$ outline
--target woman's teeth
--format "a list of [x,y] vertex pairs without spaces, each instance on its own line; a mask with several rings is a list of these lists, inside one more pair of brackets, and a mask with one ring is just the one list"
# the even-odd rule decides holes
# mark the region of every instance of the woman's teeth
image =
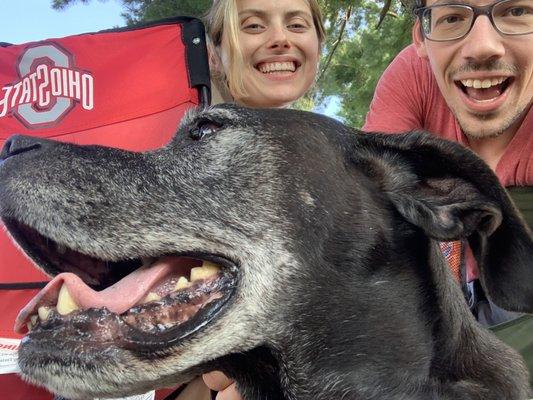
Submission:
[[461,80],[461,82],[464,86],[468,88],[473,87],[471,88],[479,89],[483,88],[484,89],[489,88],[493,86],[496,86],[504,82],[507,78],[505,77],[499,77],[501,78],[482,79],[484,80],[476,79],[471,79]]
[[258,69],[263,73],[281,72],[282,71],[294,72],[296,70],[296,66],[295,62],[273,62],[271,63],[263,63],[258,66]]

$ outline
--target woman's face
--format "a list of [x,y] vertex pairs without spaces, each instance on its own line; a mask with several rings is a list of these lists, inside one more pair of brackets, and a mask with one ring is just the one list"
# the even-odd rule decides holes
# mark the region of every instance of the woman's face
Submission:
[[[302,96],[313,84],[317,71],[320,47],[310,8],[306,0],[237,0],[239,26],[238,35],[244,62],[242,77],[247,96],[243,98],[234,98],[237,103],[252,107],[282,107],[288,105]],[[229,55],[227,38],[224,37],[220,47],[221,60],[225,73],[229,72]]]

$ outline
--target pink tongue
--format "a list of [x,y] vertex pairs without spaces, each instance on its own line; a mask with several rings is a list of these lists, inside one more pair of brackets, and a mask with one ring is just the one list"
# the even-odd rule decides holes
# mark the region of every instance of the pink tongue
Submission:
[[171,257],[165,257],[148,267],[140,268],[113,285],[99,292],[95,291],[85,284],[79,277],[72,273],[63,273],[58,275],[50,282],[22,309],[17,317],[15,325],[15,331],[22,333],[30,316],[37,313],[37,308],[42,305],[55,306],[60,288],[65,284],[71,296],[77,305],[82,309],[105,307],[112,312],[119,314],[123,313],[137,304],[146,296],[150,289],[177,268],[190,268],[190,266],[199,263],[191,259]]
[[501,95],[502,91],[502,85],[498,85],[485,89],[477,89],[470,87],[466,88],[467,95],[475,100],[479,100],[480,101],[493,99]]

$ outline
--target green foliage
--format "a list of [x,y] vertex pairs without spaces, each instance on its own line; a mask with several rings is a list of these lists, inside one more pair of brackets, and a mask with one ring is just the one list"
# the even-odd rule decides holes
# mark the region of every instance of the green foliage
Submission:
[[[212,0],[122,0],[124,11],[123,15],[126,20],[128,25],[158,19],[181,15],[186,16],[190,16],[201,17],[212,4]],[[87,3],[92,0],[52,0],[52,7],[59,10],[68,7],[77,3]]]
[[340,109],[337,114],[348,124],[358,127],[362,126],[379,77],[398,52],[410,42],[412,18],[399,2],[392,2],[381,24],[377,28],[386,1],[368,1],[322,0],[321,4],[326,18],[328,38],[324,51],[326,59],[338,40],[343,20],[349,15],[344,33],[327,68],[321,77],[312,96],[317,104],[324,103],[331,95],[340,98]]
[[[306,97],[297,102],[296,106],[303,109],[323,109],[330,98],[337,98],[340,105],[336,114],[349,124],[359,127],[363,124],[377,82],[382,72],[398,52],[410,42],[412,18],[409,13],[398,0],[319,0],[325,21],[328,38],[324,45],[320,74],[316,85]],[[202,16],[211,4],[212,0],[122,0],[126,22],[130,24],[178,15]],[[52,0],[53,8],[61,9],[78,2],[85,3],[92,0]],[[403,0],[407,3],[411,0]]]

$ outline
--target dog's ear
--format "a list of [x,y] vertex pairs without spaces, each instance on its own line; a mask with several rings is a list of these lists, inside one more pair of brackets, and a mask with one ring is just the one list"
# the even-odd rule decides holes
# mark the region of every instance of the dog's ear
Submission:
[[467,238],[480,268],[481,280],[491,299],[501,307],[512,311],[533,312],[533,240],[532,235],[507,193],[489,167],[469,150],[458,144],[438,139],[424,133],[413,133],[405,135],[357,134],[356,148],[352,153],[353,160],[365,174],[369,175],[389,198],[396,209],[406,220],[422,229],[430,237],[440,241],[449,241]]

